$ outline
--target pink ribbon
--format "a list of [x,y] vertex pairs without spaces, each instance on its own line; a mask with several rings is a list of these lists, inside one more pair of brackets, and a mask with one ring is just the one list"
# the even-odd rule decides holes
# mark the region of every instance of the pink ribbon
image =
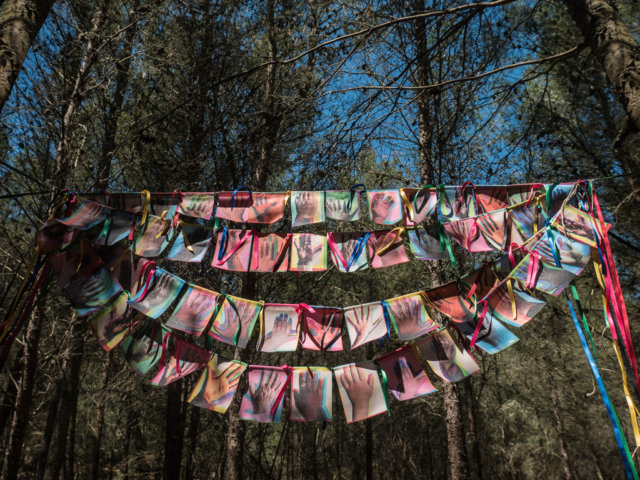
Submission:
[[144,265],[139,277],[137,289],[139,292],[142,282],[142,280],[147,269],[151,269],[150,270],[149,274],[146,279],[144,289],[138,300],[139,301],[143,300],[148,292],[149,286],[155,275],[156,269],[156,262],[151,261]]
[[163,341],[162,352],[160,360],[160,365],[164,365],[167,346],[168,337],[174,336],[176,340],[176,348],[174,352],[176,357],[176,370],[179,376],[181,374],[180,359],[180,338],[173,332],[169,332],[164,336]]
[[459,200],[456,212],[456,214],[459,214],[463,203],[464,203],[465,199],[464,197],[466,188],[470,187],[475,195],[475,198],[479,207],[480,207],[483,213],[487,213],[487,209],[478,195],[476,187],[473,183],[469,181],[465,181],[461,187],[460,197]]
[[292,378],[293,368],[286,365],[283,365],[281,368],[287,373],[287,377],[270,411],[270,415],[273,419],[281,402],[286,392],[286,390]]
[[485,298],[476,304],[476,312],[481,303],[485,305],[481,314],[478,318],[478,322],[474,331],[470,344],[470,346],[475,346],[476,341],[482,326],[487,313],[488,306],[488,302]]
[[535,287],[539,267],[540,255],[537,251],[533,251],[529,253],[529,261],[527,275],[527,280],[526,284],[527,288],[531,288]]
[[336,243],[332,233],[328,231],[327,236],[327,242],[330,248],[336,257],[343,265],[346,270],[348,267],[348,261],[345,260],[341,252]]
[[479,228],[478,227],[476,218],[472,218],[472,226],[470,229],[469,234],[467,238],[467,250],[471,252],[471,244],[475,237],[479,232]]
[[[216,265],[221,265],[227,262],[228,260],[249,238],[257,236],[257,232],[254,230],[249,230],[245,235],[234,247],[233,249],[220,260],[216,261]],[[255,248],[254,251],[255,254]]]
[[295,310],[298,315],[300,315],[303,311],[303,309],[305,309],[311,313],[315,313],[317,311],[307,304],[303,303],[299,303]]
[[481,281],[484,273],[485,273],[486,268],[493,264],[493,262],[485,262],[480,269],[477,276],[475,281],[471,287],[467,296],[466,299],[468,299],[472,297],[477,289],[477,288]]
[[534,197],[534,190],[538,188],[544,188],[544,184],[540,183],[536,184],[533,184],[530,191],[529,196],[525,205],[525,208],[527,208]]
[[515,258],[513,254],[513,250],[519,249],[522,253],[522,254],[527,255],[528,251],[524,245],[521,246],[516,243],[511,243],[511,244],[508,251],[511,268],[515,268],[517,264],[516,263]]

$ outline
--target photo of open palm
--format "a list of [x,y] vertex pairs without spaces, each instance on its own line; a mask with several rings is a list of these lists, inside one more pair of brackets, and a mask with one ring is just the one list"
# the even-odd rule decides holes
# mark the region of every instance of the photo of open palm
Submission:
[[218,295],[217,293],[205,289],[194,285],[190,285],[187,291],[176,308],[172,315],[167,321],[166,325],[173,328],[198,337],[206,327],[214,310]]
[[248,385],[248,389],[244,396],[240,408],[240,418],[252,420],[264,423],[279,422],[284,397],[282,397],[274,415],[271,415],[271,411],[285,383],[287,374],[282,369],[275,367],[271,368],[263,367],[250,367],[249,372]]
[[324,192],[298,191],[294,191],[291,196],[292,206],[292,213],[293,219],[292,226],[306,225],[325,221],[325,216],[323,196]]
[[506,244],[507,210],[502,210],[477,217],[477,225],[487,244],[495,250],[505,250]]
[[398,223],[402,218],[402,211],[399,191],[395,190],[377,191],[367,191],[369,200],[370,210],[370,218],[373,223],[386,225]]
[[377,358],[376,361],[386,374],[389,389],[396,399],[403,401],[412,399],[436,391],[423,369],[418,358],[410,345],[400,349]]
[[441,251],[441,247],[437,225],[432,225],[425,227],[419,226],[419,227],[408,229],[408,234],[410,242],[410,247],[414,256],[420,260],[436,260],[447,259],[448,255],[447,251]]
[[305,312],[303,332],[301,339],[302,347],[306,349],[326,351],[339,351],[343,349],[341,335],[342,313],[340,309],[336,309],[328,307],[315,307],[315,313]]
[[273,224],[282,218],[284,211],[284,205],[285,193],[254,193],[251,207],[247,209],[246,222],[250,223]]
[[295,367],[293,375],[293,381],[291,393],[291,407],[290,418],[294,420],[312,422],[331,420],[330,408],[331,396],[331,371],[324,368],[319,368]]
[[[157,318],[167,309],[180,293],[185,281],[163,270],[158,268],[155,272],[150,288],[141,300],[136,296],[127,303],[137,310],[152,318]],[[144,291],[144,288],[139,292],[140,296]]]
[[328,191],[326,193],[325,206],[326,216],[333,219],[343,221],[351,221],[359,219],[359,192],[338,191],[334,192]]
[[186,193],[182,195],[182,200],[178,207],[178,212],[196,218],[201,218],[207,220],[211,219],[215,202],[215,194]]
[[101,308],[113,297],[123,289],[115,282],[109,271],[105,269],[101,269],[96,274],[76,281],[68,284],[65,288],[69,298],[70,302],[79,315],[83,315],[92,312]]
[[387,301],[397,329],[397,333],[401,340],[411,340],[423,335],[436,328],[436,324],[428,317],[420,295],[409,295]]
[[295,310],[295,307],[285,307],[271,306],[267,304],[264,311],[265,331],[265,336],[264,341],[259,350],[265,352],[292,351],[296,349],[298,342],[298,315]]
[[[286,244],[286,234],[259,234],[253,241],[258,243],[258,264],[254,271],[266,272],[279,271],[287,271],[289,263],[288,247]],[[252,258],[252,271],[256,262]]]
[[327,266],[327,242],[326,237],[313,234],[293,234],[293,248],[290,271],[315,271],[326,270]]
[[238,340],[238,346],[245,348],[250,336],[261,307],[259,303],[245,300],[235,297],[231,297],[235,304],[235,309],[229,299],[225,299],[223,306],[210,331],[210,335],[218,340],[231,345],[235,345],[236,332],[240,329],[237,336]]
[[371,304],[367,304],[345,308],[345,312],[349,336],[351,340],[351,349],[358,347],[370,341],[376,340],[387,334],[387,327],[384,321],[384,315],[381,302],[376,302]]
[[86,201],[69,217],[64,219],[59,219],[60,222],[79,230],[86,230],[104,221],[106,217],[109,208],[96,202]]
[[372,361],[354,363],[334,368],[334,372],[345,413],[347,423],[363,420],[387,411],[386,402],[376,367]]
[[205,386],[204,400],[209,406],[209,408],[220,406],[230,402],[236,390],[242,374],[247,366],[238,362],[229,362],[224,370],[218,375],[212,371],[210,373]]

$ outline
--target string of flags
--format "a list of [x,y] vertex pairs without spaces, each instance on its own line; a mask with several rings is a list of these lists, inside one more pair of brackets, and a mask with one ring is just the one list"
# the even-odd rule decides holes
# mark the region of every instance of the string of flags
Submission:
[[[477,186],[467,182],[461,186],[431,185],[415,189],[365,190],[361,184],[344,191],[254,193],[244,186],[232,192],[202,193],[151,193],[90,195],[61,192],[44,227],[37,233],[37,246],[28,265],[28,272],[0,328],[0,362],[4,362],[11,344],[54,277],[78,315],[85,316],[100,345],[107,351],[119,346],[127,362],[140,376],[160,367],[151,382],[159,387],[200,370],[200,377],[188,401],[203,408],[225,413],[237,389],[242,374],[248,375],[248,387],[242,395],[239,417],[262,422],[278,422],[289,390],[289,418],[294,421],[332,421],[332,386],[336,384],[349,423],[389,411],[387,391],[402,402],[436,391],[420,362],[421,354],[434,373],[444,381],[456,382],[478,371],[472,347],[493,355],[519,340],[503,324],[521,328],[547,304],[534,296],[534,289],[555,296],[564,293],[575,326],[612,423],[628,478],[638,478],[625,437],[600,373],[596,352],[574,282],[592,258],[623,378],[636,444],[640,444],[637,420],[638,371],[624,300],[608,238],[610,225],[606,224],[592,182],[581,180],[575,183]],[[470,253],[497,251],[496,259],[452,282],[423,291],[362,305],[340,307],[265,303],[205,289],[171,274],[171,260],[202,264],[215,235],[212,267],[239,272],[325,271],[329,255],[337,269],[345,273],[409,262],[402,238],[406,233],[412,255],[419,260],[454,260],[449,237]],[[246,348],[255,329],[258,333],[257,349],[264,353],[294,351],[299,347],[324,352],[345,350],[342,332],[346,330],[351,349],[390,337],[392,331],[408,345],[372,360],[333,367],[249,365],[214,354],[214,341]],[[289,202],[293,228],[331,220],[355,222],[362,217],[361,198],[365,197],[370,221],[394,229],[320,234],[257,232],[246,224],[272,224],[283,219]],[[154,261],[174,240],[163,269]],[[204,347],[184,339],[185,335],[207,338]],[[441,328],[432,318],[437,310],[447,319]],[[158,318],[175,305],[165,324]],[[243,228],[220,225],[220,221],[240,223]]]

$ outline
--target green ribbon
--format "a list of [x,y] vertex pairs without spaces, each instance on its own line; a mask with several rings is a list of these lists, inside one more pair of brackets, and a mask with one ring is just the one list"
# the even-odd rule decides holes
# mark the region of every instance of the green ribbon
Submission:
[[[216,302],[213,314],[213,320],[214,324],[219,313],[222,309],[225,300],[228,300],[238,317],[238,327],[234,336],[234,344],[238,345],[237,342],[240,332],[240,325],[241,327],[240,315],[234,300],[228,295],[224,293],[219,293],[219,295],[223,296],[224,300],[220,303]],[[212,341],[212,337],[208,336],[206,343],[206,349],[211,352]]]
[[598,368],[601,368],[599,362],[596,351],[594,341],[590,332],[590,329],[587,323],[586,317],[582,308],[581,304],[575,284],[575,280],[571,280],[570,286],[573,296],[577,306],[579,315],[583,324],[588,337],[590,342],[592,351],[597,364],[598,364]]
[[[431,184],[427,184],[427,185],[420,187],[415,194],[413,204],[414,202],[414,211],[416,214],[421,212],[420,211],[424,208],[424,206],[428,204],[428,198],[426,199],[424,204],[422,208],[419,209],[417,204],[417,200],[419,195],[422,190],[425,190],[433,188],[437,188],[436,186]],[[433,208],[437,207],[437,200],[436,203]],[[428,212],[427,215],[428,215],[432,212]]]
[[546,192],[546,197],[547,215],[551,208],[551,201],[552,193],[554,189],[560,182],[557,182],[547,187]]
[[106,218],[104,224],[100,237],[107,238],[107,236],[111,228],[111,226],[113,222],[113,215],[114,211],[112,210],[107,210]]
[[384,370],[377,361],[378,360],[373,360],[373,363],[379,368],[382,378],[382,383],[383,395],[388,415],[391,416],[391,414],[388,401],[388,382],[386,373]]
[[440,248],[442,254],[445,248],[445,246],[449,254],[452,265],[455,269],[456,263],[454,255],[447,235],[444,229],[444,225],[441,220],[439,223],[439,230],[438,228],[440,243]]

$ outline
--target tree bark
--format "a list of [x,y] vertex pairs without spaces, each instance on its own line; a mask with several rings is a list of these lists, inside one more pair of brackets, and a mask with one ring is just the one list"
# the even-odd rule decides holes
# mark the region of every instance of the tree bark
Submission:
[[9,437],[4,435],[5,430],[11,418],[14,411],[18,390],[18,386],[21,380],[22,364],[24,349],[19,349],[9,372],[9,380],[4,398],[0,407],[0,450],[4,450],[6,439]]
[[37,461],[36,480],[41,480],[43,479],[46,466],[47,457],[55,425],[56,416],[62,390],[63,377],[62,373],[57,380],[53,394],[50,398],[49,405],[49,410],[42,437]]
[[564,426],[562,418],[560,415],[558,404],[558,400],[555,392],[552,389],[551,396],[556,422],[556,429],[558,434],[562,461],[564,471],[566,480],[571,480],[574,478],[567,449],[567,445],[564,430]]
[[65,442],[69,429],[70,420],[77,397],[81,362],[83,358],[86,326],[86,319],[78,318],[74,313],[74,317],[62,370],[63,376],[60,399],[56,415],[56,420],[47,457],[47,461],[44,473],[44,480],[58,480],[65,458],[64,452]]
[[627,115],[628,120],[635,131],[640,131],[640,47],[613,5],[603,0],[563,0],[571,16],[580,30],[585,40],[600,63]]
[[45,314],[45,302],[41,301],[38,307],[31,315],[26,334],[23,355],[23,367],[20,385],[18,390],[8,443],[5,452],[5,457],[1,480],[16,480],[22,460],[22,449],[27,430],[35,382],[35,376],[38,360],[38,348],[42,324]]
[[72,403],[72,411],[68,437],[66,440],[66,449],[64,469],[64,473],[61,478],[65,480],[74,480],[75,476],[75,448],[76,426],[78,387],[76,390],[75,397]]
[[92,450],[91,461],[91,480],[98,480],[99,476],[100,452],[100,448],[104,423],[105,408],[106,400],[106,390],[109,379],[109,375],[112,357],[112,351],[109,351],[106,355],[100,389],[98,396],[96,408],[96,417]]
[[170,383],[167,387],[166,422],[163,473],[163,480],[180,480],[181,461],[182,455],[184,436],[184,429],[182,411],[182,379]]
[[194,461],[197,444],[198,429],[201,409],[194,407],[189,408],[190,414],[190,419],[187,437],[184,480],[193,480],[194,476]]
[[462,419],[462,414],[458,397],[457,385],[452,383],[445,383],[443,386],[445,413],[445,418],[447,430],[449,458],[449,464],[452,480],[467,480],[469,477],[467,465],[467,459],[464,430],[464,425]]
[[54,5],[55,0],[5,0],[0,9],[0,114],[9,97],[24,61],[31,46]]
[[478,480],[482,480],[482,476],[481,455],[476,426],[473,397],[473,389],[471,380],[468,376],[464,381],[465,385],[466,404],[469,423],[469,429],[472,457],[471,465],[476,479]]

